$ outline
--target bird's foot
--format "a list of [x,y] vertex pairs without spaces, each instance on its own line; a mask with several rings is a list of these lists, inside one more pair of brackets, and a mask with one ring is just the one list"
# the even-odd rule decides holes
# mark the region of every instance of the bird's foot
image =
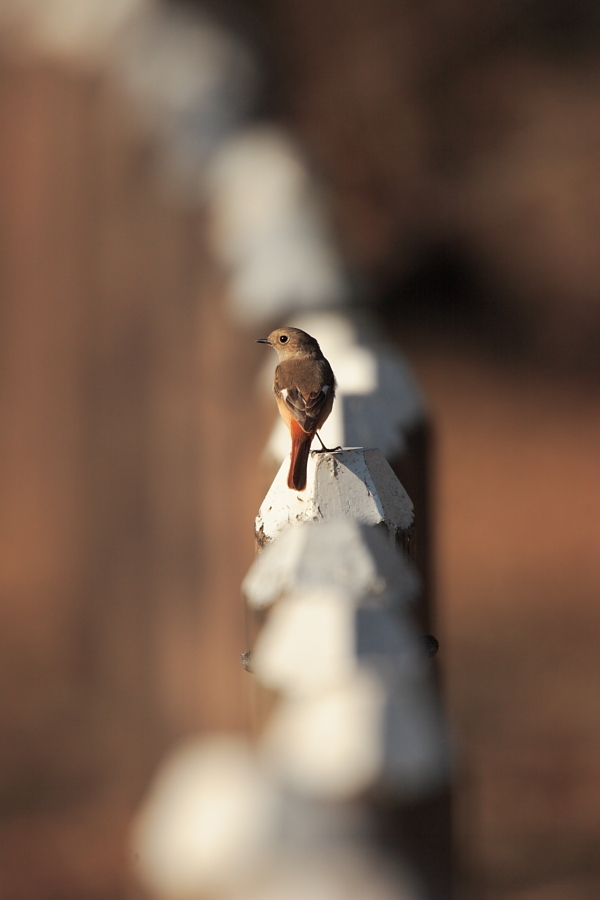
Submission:
[[319,453],[330,452],[328,453],[344,450],[340,445],[335,448],[327,448],[324,444],[318,433],[315,433],[321,445],[321,449],[314,450],[313,452]]

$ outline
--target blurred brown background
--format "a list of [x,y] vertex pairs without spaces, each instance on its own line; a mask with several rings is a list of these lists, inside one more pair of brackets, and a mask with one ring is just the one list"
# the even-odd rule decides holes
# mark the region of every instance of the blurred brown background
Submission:
[[[593,900],[600,895],[600,610],[599,506],[600,162],[600,14],[595,3],[345,0],[259,0],[236,6],[214,1],[210,11],[256,46],[266,74],[259,116],[283,123],[302,143],[327,188],[343,254],[358,295],[407,353],[429,399],[437,441],[435,488],[438,629],[450,711],[460,749],[456,819],[465,897],[481,900]],[[252,334],[233,327],[224,309],[225,276],[207,250],[205,210],[170,198],[152,139],[136,128],[126,102],[98,72],[38,50],[15,55],[9,28],[0,45],[0,586],[0,736],[0,894],[8,900],[63,900],[136,896],[127,872],[126,833],[130,816],[161,753],[172,740],[198,727],[247,729],[246,684],[238,660],[245,642],[239,583],[252,557],[252,520],[266,482],[258,460],[271,420],[250,383],[263,358],[255,353]]]

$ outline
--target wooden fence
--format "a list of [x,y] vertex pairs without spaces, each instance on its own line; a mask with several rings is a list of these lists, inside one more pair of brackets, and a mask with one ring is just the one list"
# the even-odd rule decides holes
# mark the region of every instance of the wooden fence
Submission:
[[[230,312],[248,302],[244,295],[231,302],[231,275],[216,254],[212,207],[165,189],[163,142],[106,71],[39,51],[14,54],[4,31],[0,75],[0,240],[2,367],[0,371],[1,458],[0,558],[2,692],[0,714],[2,736],[0,893],[11,900],[132,895],[126,851],[131,818],[164,751],[189,735],[252,734],[251,681],[264,678],[247,674],[237,661],[247,647],[239,586],[253,556],[252,521],[268,479],[258,464],[272,416],[252,388],[261,364],[254,342],[256,326],[236,324]],[[444,788],[418,793],[387,782],[381,712],[369,777],[335,800],[275,790],[257,762],[256,751],[241,754],[228,737],[211,758],[242,759],[256,798],[245,810],[264,824],[262,834],[282,831],[278,809],[327,842],[334,805],[338,819],[354,822],[362,853],[364,824],[380,830],[379,843],[415,850],[413,865],[445,892],[449,882],[449,832]],[[380,364],[375,389],[343,389],[338,404],[344,424],[377,422],[403,438],[386,456],[401,470],[416,510],[416,529],[397,526],[428,587],[426,416],[410,414],[405,422],[393,403],[393,354],[382,349],[369,357]],[[380,633],[364,619],[379,573],[362,594],[339,600],[348,629],[369,643]],[[384,617],[386,634],[398,629],[418,686],[428,682],[414,624],[389,625],[390,610],[374,604],[373,620]],[[421,634],[431,630],[423,593],[415,608]],[[365,349],[367,331],[357,326],[345,349]],[[430,772],[443,769],[436,733]],[[345,648],[347,666],[363,669],[363,659]],[[393,708],[393,690],[384,688],[380,708]],[[424,708],[431,709],[431,687],[424,687]],[[378,415],[386,395],[390,421]],[[265,839],[261,846],[269,859],[274,845]],[[371,542],[362,525],[356,540]],[[264,618],[271,624],[281,601]],[[324,471],[332,460],[317,459]]]

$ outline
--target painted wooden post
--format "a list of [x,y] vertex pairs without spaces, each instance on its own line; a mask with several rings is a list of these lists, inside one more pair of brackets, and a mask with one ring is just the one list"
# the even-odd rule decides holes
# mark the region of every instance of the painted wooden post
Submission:
[[291,526],[261,552],[243,583],[250,606],[270,610],[254,648],[253,666],[258,682],[278,692],[279,700],[265,727],[260,741],[274,768],[300,792],[349,799],[367,792],[412,797],[435,792],[448,773],[445,739],[433,695],[426,650],[411,618],[420,583],[413,567],[381,531],[350,518],[332,518],[322,523]]
[[410,557],[414,526],[413,504],[379,449],[352,448],[327,452],[312,450],[309,460],[306,489],[301,492],[292,491],[287,487],[288,457],[283,463],[259,510],[255,525],[255,537],[259,547],[272,540],[291,523],[327,521],[344,516],[371,525],[380,525],[387,529],[392,539],[399,543]]
[[291,897],[345,900],[349,897],[403,900],[425,900],[424,895],[405,871],[402,860],[392,860],[372,841],[373,824],[366,810],[355,804],[319,801],[281,788],[248,743],[239,737],[207,734],[177,747],[164,761],[134,826],[134,845],[138,871],[151,896],[163,900],[240,900],[284,900]]
[[267,614],[254,651],[255,679],[277,694],[272,711],[254,748],[239,739],[215,735],[187,742],[166,759],[135,824],[135,851],[142,878],[157,896],[175,898],[207,896],[233,900],[242,894],[260,900],[291,895],[341,897],[354,895],[395,897],[399,900],[432,900],[434,895],[413,879],[404,859],[379,841],[381,797],[395,807],[436,791],[447,779],[448,753],[443,724],[429,677],[430,662],[410,615],[419,593],[419,577],[384,525],[368,525],[350,516],[333,516],[321,521],[290,524],[262,547],[242,586],[251,606]]
[[352,449],[311,453],[306,491],[289,491],[286,482],[288,459],[283,462],[256,518],[256,541],[260,552],[242,586],[256,617],[252,666],[258,683],[273,693],[261,709],[259,751],[289,790],[320,800],[354,802],[359,799],[369,811],[384,846],[407,857],[425,887],[425,897],[448,900],[452,890],[447,741],[439,714],[433,671],[416,625],[421,581],[409,557],[414,526],[412,502],[379,450]]
[[232,900],[242,892],[258,900],[288,896],[302,887],[303,896],[321,895],[326,888],[335,899],[355,893],[409,900],[439,900],[450,895],[432,892],[406,849],[406,840],[383,841],[387,812],[436,794],[447,781],[449,757],[443,722],[433,688],[426,649],[411,617],[419,597],[420,577],[401,545],[413,522],[411,502],[379,451],[358,449],[312,455],[307,490],[298,494],[286,488],[284,463],[255,520],[261,549],[242,584],[250,606],[262,618],[253,657],[254,677],[272,695],[255,748],[230,737],[212,736],[182,745],[164,762],[135,825],[134,846],[141,877],[159,897],[209,896]]
[[[336,312],[314,313],[297,316],[290,322],[318,336],[321,345],[338,378],[338,391],[334,410],[323,430],[323,437],[328,446],[362,443],[380,448],[414,505],[415,525],[410,538],[410,552],[420,574],[422,587],[415,613],[422,632],[428,635],[436,632],[431,515],[431,477],[432,429],[423,397],[404,359],[377,334],[370,323]],[[382,804],[379,820],[383,830],[382,839],[391,845],[397,844],[399,834],[403,843],[411,842],[413,855],[422,870],[427,870],[432,888],[443,899],[451,895],[454,867],[452,837],[452,792],[449,784],[434,797],[424,798],[403,806]],[[290,440],[282,423],[277,421],[269,442],[269,452],[275,460],[281,461],[287,452]],[[443,696],[443,687],[436,659],[431,671]],[[265,390],[270,391],[271,372],[265,371]],[[433,648],[438,643],[432,638]]]

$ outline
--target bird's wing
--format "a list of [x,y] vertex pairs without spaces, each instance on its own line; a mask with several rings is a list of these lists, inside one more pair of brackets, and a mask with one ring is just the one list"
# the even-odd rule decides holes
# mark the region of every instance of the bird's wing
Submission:
[[300,378],[298,383],[295,378],[285,377],[289,374],[283,366],[278,366],[275,374],[274,389],[275,393],[285,404],[288,410],[304,431],[311,433],[316,431],[327,407],[333,401],[334,383],[327,384],[324,379],[318,379],[316,384],[305,386]]
[[305,432],[311,433],[316,430],[327,404],[330,399],[328,386],[324,386],[320,391],[304,394],[297,388],[283,389],[281,393],[282,398],[294,418]]

